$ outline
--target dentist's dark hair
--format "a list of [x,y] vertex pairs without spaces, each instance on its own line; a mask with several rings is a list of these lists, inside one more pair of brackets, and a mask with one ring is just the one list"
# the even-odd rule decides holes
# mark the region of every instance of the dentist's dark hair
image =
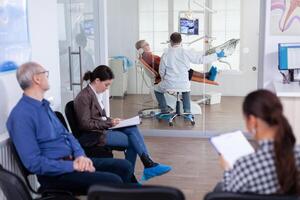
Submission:
[[182,42],[182,38],[180,33],[176,32],[172,33],[170,36],[170,40],[171,44],[180,44]]
[[92,71],[94,72],[88,71],[86,72],[83,77],[83,80],[92,82],[97,78],[99,78],[101,82],[102,81],[110,80],[114,79],[114,75],[112,71],[108,66],[104,65],[101,65],[97,67]]
[[276,128],[276,133],[274,141],[275,157],[275,162],[277,175],[280,187],[280,194],[299,194],[299,176],[294,155],[294,148],[296,140],[291,127],[289,123],[283,114],[283,107],[278,97],[273,93],[267,90],[257,90],[247,95],[244,101],[243,106],[243,111],[246,118],[252,115],[262,120],[267,123],[271,127]]

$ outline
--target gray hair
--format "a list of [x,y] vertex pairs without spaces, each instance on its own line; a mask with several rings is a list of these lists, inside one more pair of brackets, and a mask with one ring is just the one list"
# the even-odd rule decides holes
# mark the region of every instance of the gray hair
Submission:
[[143,43],[147,42],[145,41],[147,40],[140,40],[136,42],[135,46],[138,51],[140,48],[142,48]]
[[33,75],[39,72],[42,66],[40,64],[33,62],[27,62],[23,64],[18,68],[18,69],[16,73],[17,80],[19,84],[23,91],[24,90],[25,90],[31,86],[32,84]]

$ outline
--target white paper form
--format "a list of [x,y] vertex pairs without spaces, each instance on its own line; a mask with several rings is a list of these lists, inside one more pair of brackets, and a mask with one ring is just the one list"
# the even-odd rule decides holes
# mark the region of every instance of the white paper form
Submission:
[[254,149],[240,130],[235,132],[223,134],[219,136],[213,137],[210,140],[213,145],[218,152],[219,153],[220,153],[229,164],[232,167],[236,160],[244,156],[249,154],[254,153]]
[[108,129],[114,129],[121,128],[125,127],[132,126],[140,124],[140,117],[138,116],[137,116],[123,120],[119,121],[121,122],[115,126],[114,126]]

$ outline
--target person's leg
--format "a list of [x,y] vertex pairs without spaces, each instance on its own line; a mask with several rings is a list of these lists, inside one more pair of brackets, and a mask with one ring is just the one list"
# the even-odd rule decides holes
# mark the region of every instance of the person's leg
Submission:
[[190,113],[191,111],[191,105],[190,92],[182,92],[183,103],[183,107],[184,113]]
[[[193,71],[192,75],[190,80],[197,82],[203,82],[203,79],[206,79],[214,81],[216,79],[217,73],[217,67],[213,66],[211,66],[210,70],[208,72],[204,73],[199,72],[195,71]],[[190,75],[190,70],[189,73]]]
[[[127,147],[126,159],[129,160],[135,167],[136,155],[138,154],[145,167],[153,167],[155,164],[151,159],[148,152],[147,148],[145,144],[144,139],[139,130],[136,126],[129,126],[131,127],[120,128],[116,130],[112,130],[108,132],[107,137],[107,145],[112,146],[120,146]],[[125,141],[124,136],[128,140],[126,145],[124,142],[120,142],[121,140]]]
[[127,135],[130,142],[131,143],[138,154],[140,157],[143,153],[148,154],[148,151],[144,141],[144,139],[142,135],[137,127],[138,126],[129,126],[131,127],[126,127],[118,129],[118,131],[119,131],[126,134]]
[[162,113],[164,113],[168,112],[169,108],[168,110],[168,104],[167,106],[166,100],[164,94],[164,93],[154,90],[154,91],[157,101],[159,105],[159,107]]
[[144,171],[143,175],[142,180],[147,180],[156,176],[158,176],[166,173],[171,170],[171,167],[166,165],[157,163],[153,161],[149,154],[142,135],[137,127],[138,126],[129,126],[131,127],[127,127],[118,129],[118,131],[120,131],[126,134],[127,135],[129,140],[133,147],[140,157],[141,160],[145,168]]
[[192,80],[192,77],[194,73],[194,70],[192,69],[191,68],[188,72],[189,81],[190,80]]
[[192,72],[193,72],[190,76],[190,70],[189,72],[190,80],[202,80],[208,77],[208,73],[210,72],[204,73],[203,73],[196,71],[193,70]]
[[126,148],[125,155],[125,159],[129,161],[132,165],[134,169],[135,167],[137,153],[136,149],[129,138],[129,136],[123,132],[118,130],[108,130],[106,136],[106,146],[117,147],[122,147]]
[[125,183],[129,183],[131,182],[131,178],[133,175],[133,167],[130,162],[124,159],[106,158],[92,158],[90,159],[92,160],[96,171],[109,172],[117,175],[122,178],[123,182]]
[[122,178],[118,175],[113,173],[97,171],[93,173],[87,172],[76,172],[68,173],[57,176],[38,176],[38,180],[41,185],[41,189],[43,190],[48,189],[56,189],[79,193],[82,194],[87,194],[88,189],[91,185],[104,183],[107,184],[118,184],[123,183],[123,182]]

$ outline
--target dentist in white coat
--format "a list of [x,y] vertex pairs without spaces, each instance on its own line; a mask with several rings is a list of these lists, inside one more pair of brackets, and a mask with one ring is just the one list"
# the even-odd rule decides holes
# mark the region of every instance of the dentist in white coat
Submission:
[[162,81],[154,88],[155,92],[155,95],[162,113],[168,113],[169,109],[165,99],[164,93],[169,90],[182,91],[184,113],[190,113],[190,84],[188,71],[190,70],[190,63],[199,64],[206,64],[215,61],[219,58],[224,57],[224,51],[217,53],[204,56],[203,53],[191,50],[185,49],[181,46],[182,39],[180,33],[175,32],[170,35],[170,46],[162,56],[159,68],[159,73],[161,77]]

